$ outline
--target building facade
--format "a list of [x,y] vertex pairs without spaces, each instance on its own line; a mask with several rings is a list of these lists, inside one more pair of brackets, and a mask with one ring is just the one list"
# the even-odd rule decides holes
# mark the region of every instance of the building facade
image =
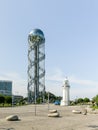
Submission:
[[11,96],[12,94],[12,81],[0,80],[0,94],[7,96]]

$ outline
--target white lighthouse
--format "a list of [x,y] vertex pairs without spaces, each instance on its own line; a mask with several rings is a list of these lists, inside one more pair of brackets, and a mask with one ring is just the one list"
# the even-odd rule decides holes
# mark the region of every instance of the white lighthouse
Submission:
[[69,91],[70,87],[68,79],[66,78],[64,82],[63,89],[63,97],[61,101],[61,106],[68,106],[70,103],[70,98]]

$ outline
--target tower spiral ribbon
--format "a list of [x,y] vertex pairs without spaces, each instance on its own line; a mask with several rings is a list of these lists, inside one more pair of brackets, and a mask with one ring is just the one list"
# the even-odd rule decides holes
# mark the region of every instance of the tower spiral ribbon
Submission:
[[28,101],[31,102],[35,101],[35,97],[36,99],[38,98],[42,98],[44,102],[45,83],[45,38],[43,32],[39,29],[35,29],[31,31],[28,36]]

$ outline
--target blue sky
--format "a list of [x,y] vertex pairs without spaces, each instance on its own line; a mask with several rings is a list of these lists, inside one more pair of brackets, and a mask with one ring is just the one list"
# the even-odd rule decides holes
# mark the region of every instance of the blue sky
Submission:
[[0,3],[0,79],[7,80],[13,80],[13,94],[18,94],[27,95],[27,73],[28,61],[27,57],[28,49],[28,34],[32,29],[36,28],[40,28],[44,33],[46,39],[45,46],[46,60],[45,58],[46,82],[45,80],[46,86],[46,91],[50,91],[59,96],[62,96],[62,87],[65,77],[67,76],[71,87],[70,90],[70,95],[71,99],[82,97],[82,98],[87,97],[91,98],[98,94],[98,48],[98,1],[96,0],[46,0],[13,0],[1,0]]

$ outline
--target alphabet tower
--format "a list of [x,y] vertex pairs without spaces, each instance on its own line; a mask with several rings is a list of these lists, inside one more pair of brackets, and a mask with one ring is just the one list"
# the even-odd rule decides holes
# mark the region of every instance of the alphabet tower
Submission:
[[28,38],[28,88],[27,86],[28,92],[28,101],[29,103],[33,102],[37,99],[39,98],[40,99],[44,101],[45,84],[45,38],[43,32],[39,29],[34,29],[29,33]]

